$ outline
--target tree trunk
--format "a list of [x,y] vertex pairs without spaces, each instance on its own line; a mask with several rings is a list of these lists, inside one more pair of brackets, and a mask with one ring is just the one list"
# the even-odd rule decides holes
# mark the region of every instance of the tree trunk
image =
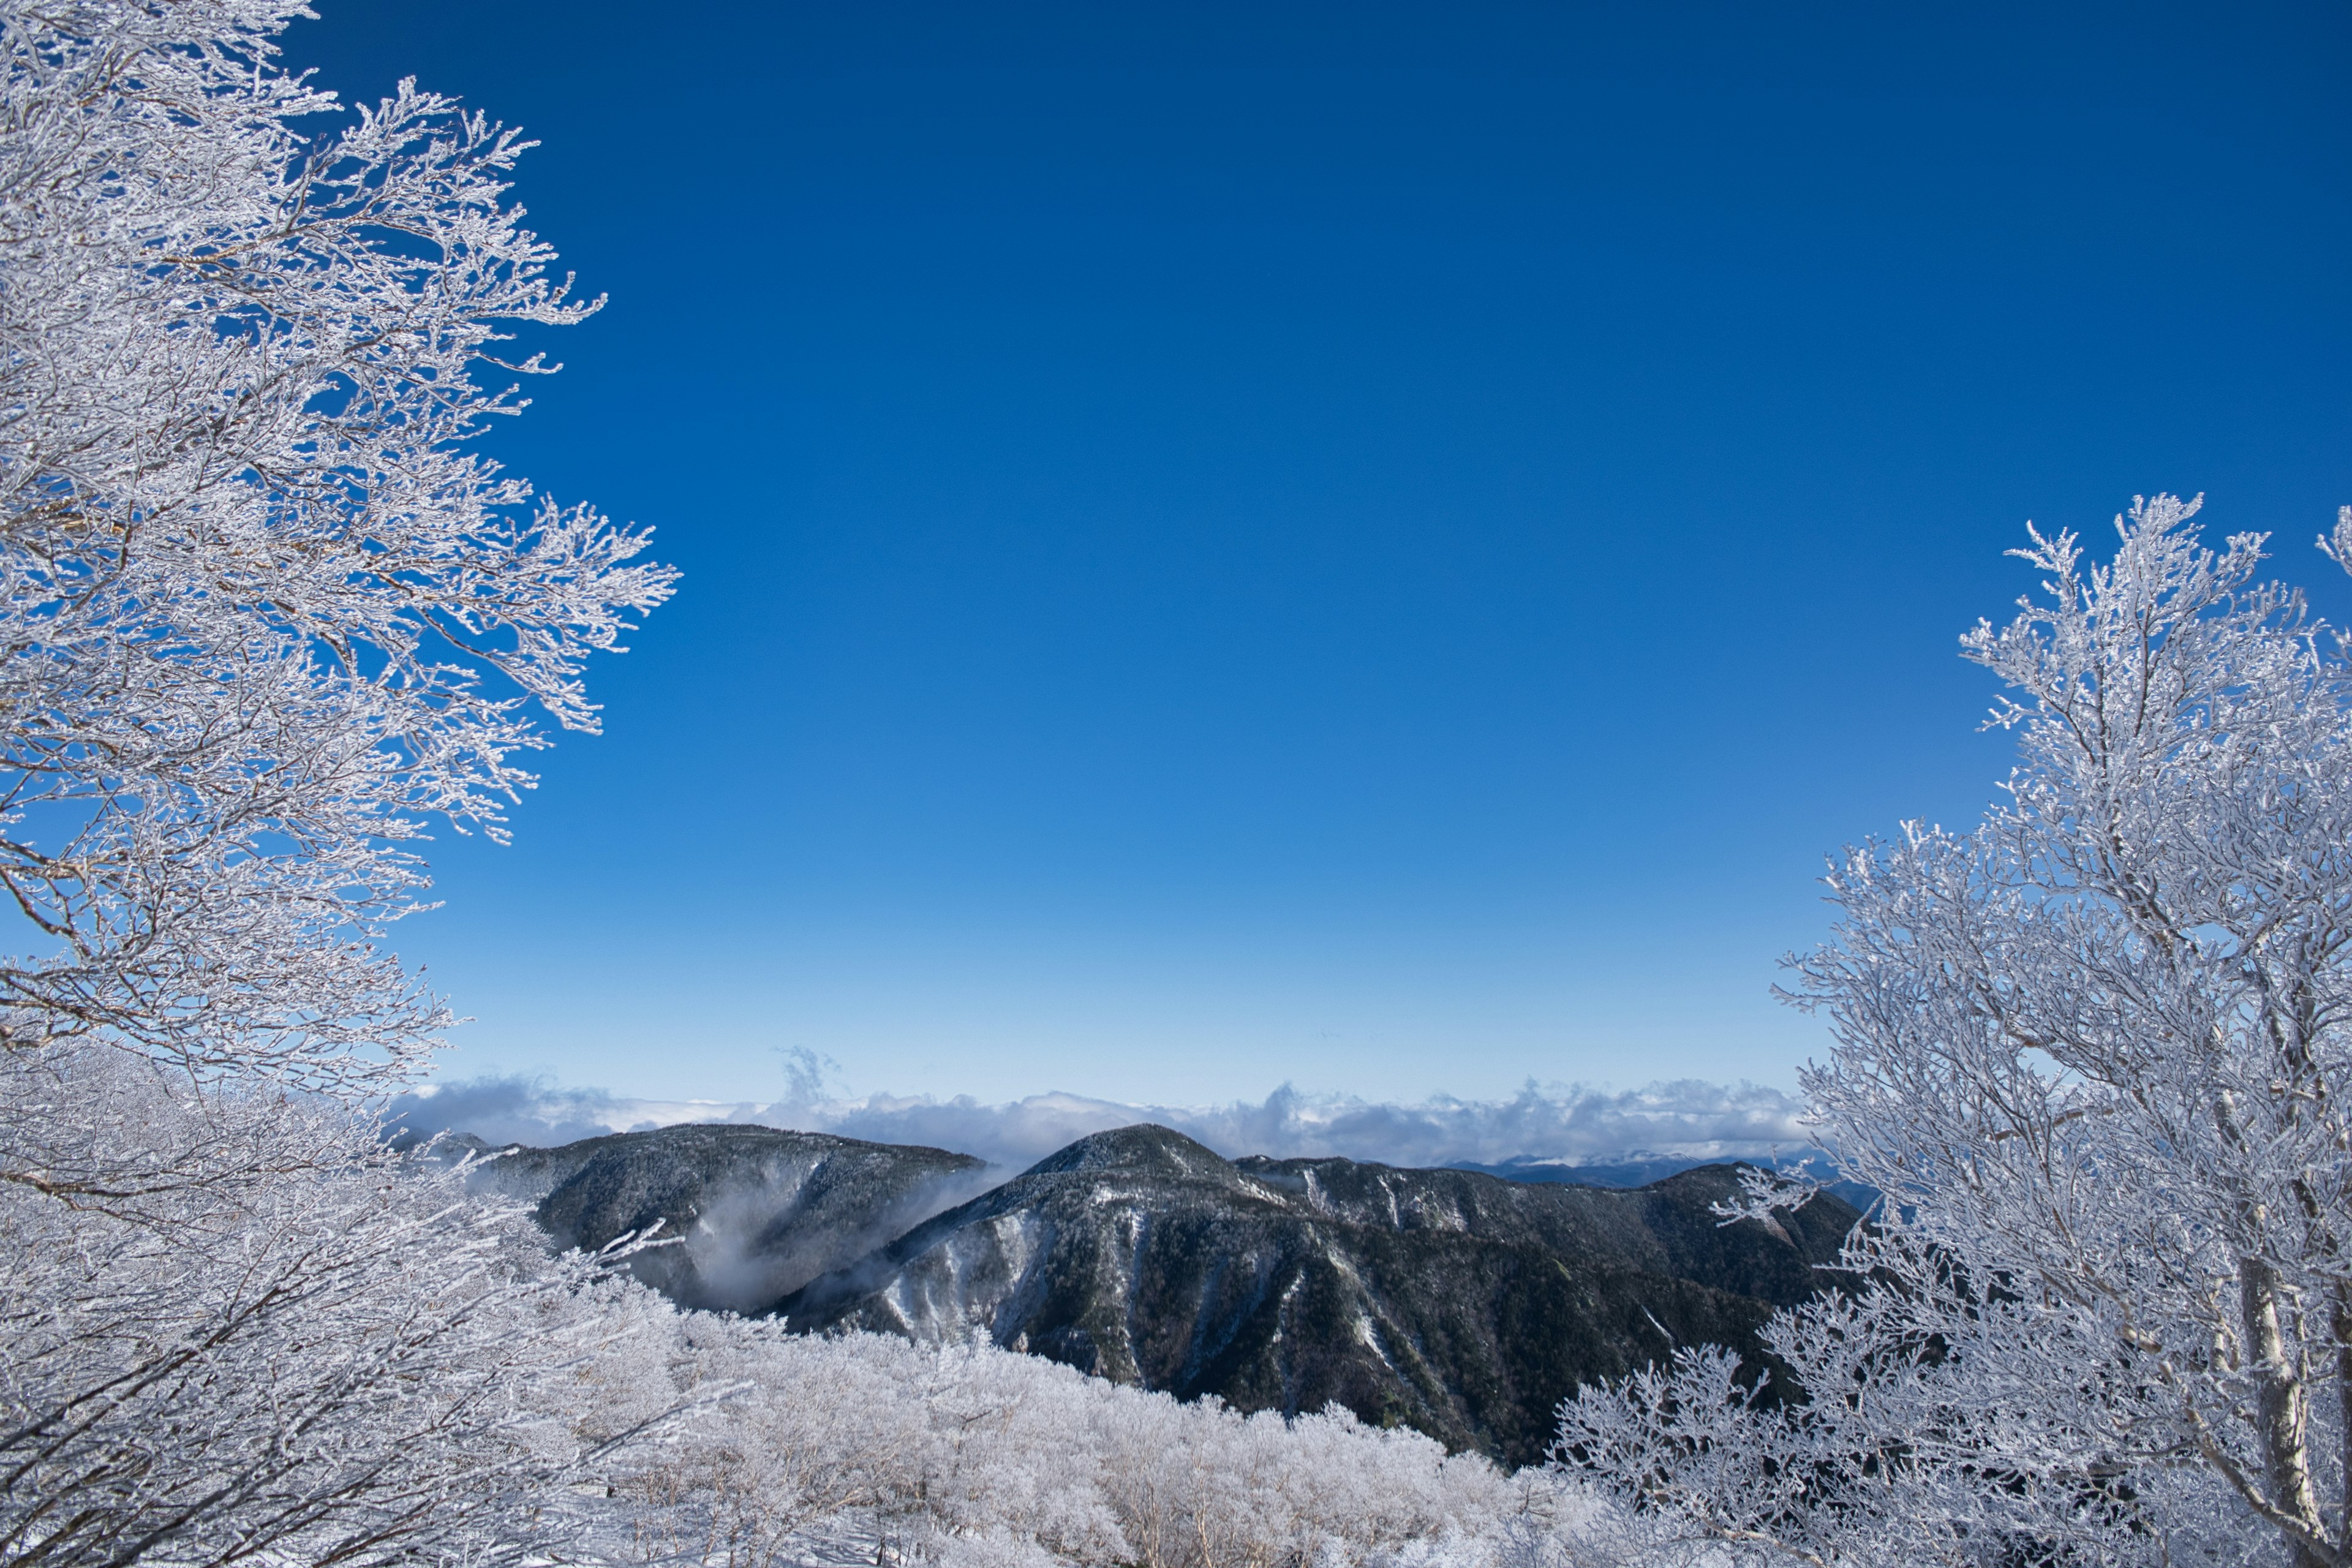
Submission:
[[2336,1390],[2340,1417],[2340,1496],[2335,1539],[2340,1550],[2352,1546],[2352,1286],[2339,1281],[2334,1289],[2331,1328],[2336,1345]]
[[[2266,1260],[2250,1256],[2240,1263],[2242,1327],[2247,1353],[2256,1380],[2256,1415],[2271,1501],[2276,1509],[2323,1539],[2325,1528],[2316,1507],[2308,1456],[2308,1412],[2304,1384],[2287,1357],[2280,1315],[2277,1273]],[[2328,1568],[2330,1559],[2299,1540],[2294,1544],[2295,1568]]]

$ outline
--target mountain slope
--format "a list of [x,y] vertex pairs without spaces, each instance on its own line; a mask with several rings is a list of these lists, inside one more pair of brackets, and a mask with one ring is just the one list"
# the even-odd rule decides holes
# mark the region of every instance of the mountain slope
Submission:
[[939,1341],[982,1331],[997,1342],[1186,1398],[1213,1394],[1244,1409],[1312,1410],[1336,1400],[1366,1420],[1406,1425],[1518,1464],[1541,1456],[1558,1402],[1582,1382],[1621,1375],[1683,1342],[1748,1345],[1769,1310],[1818,1289],[1855,1211],[1822,1197],[1775,1229],[1752,1222],[1720,1227],[1707,1209],[1738,1184],[1731,1166],[1701,1167],[1636,1192],[1521,1184],[1466,1171],[1407,1171],[1338,1159],[1230,1162],[1166,1128],[1133,1127],[1085,1138],[1001,1187],[927,1221],[856,1263],[814,1279],[775,1306],[795,1328],[861,1327]]
[[755,1126],[705,1124],[604,1136],[551,1149],[517,1149],[482,1167],[481,1184],[512,1198],[538,1204],[535,1217],[559,1247],[593,1249],[656,1223],[679,1244],[641,1252],[630,1265],[645,1281],[685,1306],[742,1310],[765,1306],[819,1275],[845,1265],[986,1184],[984,1163],[966,1154]]

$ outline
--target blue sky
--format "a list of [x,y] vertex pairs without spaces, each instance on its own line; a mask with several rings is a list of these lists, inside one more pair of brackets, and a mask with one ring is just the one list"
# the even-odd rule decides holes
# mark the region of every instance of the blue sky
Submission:
[[398,941],[470,1015],[451,1073],[539,1073],[635,1095],[773,1096],[785,1047],[831,1055],[847,1089],[1005,1098],[1050,1089],[1164,1103],[1260,1097],[1280,1082],[1379,1098],[1503,1095],[1527,1078],[1628,1085],[1682,1076],[1784,1085],[1823,1037],[1768,996],[1777,955],[1822,934],[1822,853],[1910,816],[1969,819],[2006,763],[1955,636],[2031,585],[2007,549],[2028,520],[2097,531],[2136,491],[2206,491],[2216,528],[2274,530],[2284,569],[2346,619],[2352,591],[2307,549],[2352,491],[2347,424],[2350,18],[2339,7],[772,4],[659,12],[580,0],[323,0],[288,52],[350,98],[413,74],[537,135],[519,195],[607,311],[556,345],[569,365],[494,450],[547,489],[652,525],[685,586],[597,679],[609,732],[551,752],[511,848],[439,843],[443,909]]

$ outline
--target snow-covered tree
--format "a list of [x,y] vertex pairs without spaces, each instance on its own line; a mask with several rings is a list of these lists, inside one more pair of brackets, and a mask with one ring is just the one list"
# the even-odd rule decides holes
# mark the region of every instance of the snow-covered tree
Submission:
[[[548,1503],[631,1424],[574,1405],[568,1386],[589,1368],[634,1350],[626,1298],[642,1289],[578,1257],[552,1259],[525,1215],[469,1202],[461,1172],[388,1158],[373,1125],[331,1103],[260,1100],[245,1089],[191,1089],[183,1076],[97,1047],[73,1046],[4,1058],[8,1173],[57,1192],[0,1191],[10,1270],[0,1287],[0,1560],[56,1564],[224,1564],[257,1555],[327,1563],[488,1552],[562,1532]],[[36,1110],[55,1118],[26,1137]],[[310,1168],[284,1169],[289,1151]]]
[[[1351,1568],[1377,1564],[1491,1568],[1640,1560],[1601,1556],[1595,1500],[1561,1475],[1536,1468],[1509,1478],[1478,1455],[1452,1456],[1422,1434],[1365,1426],[1339,1408],[1286,1420],[1276,1411],[1244,1415],[1213,1399],[1189,1405],[985,1342],[927,1348],[888,1335],[791,1336],[775,1324],[692,1312],[674,1320],[667,1379],[614,1391],[614,1421],[703,1388],[734,1391],[626,1477],[603,1540],[622,1542],[612,1556],[761,1568],[808,1561],[818,1543],[876,1561],[1151,1568]],[[610,1363],[610,1373],[645,1376],[641,1355]]]
[[513,384],[549,367],[502,344],[584,316],[505,193],[518,137],[414,87],[313,134],[334,100],[278,68],[274,43],[299,0],[0,0],[0,902],[14,910],[0,987],[0,1559],[44,1563],[224,1563],[260,1554],[326,1563],[485,1549],[520,1539],[588,1440],[564,1411],[562,1370],[614,1331],[591,1269],[549,1261],[448,1172],[404,1164],[379,1139],[373,1109],[420,1067],[446,1013],[382,943],[426,889],[415,842],[431,825],[497,834],[546,718],[593,730],[580,668],[670,591],[671,573],[636,562],[641,535],[538,497],[474,449],[488,421],[520,409]]
[[333,100],[275,68],[271,37],[301,7],[286,0],[9,0],[0,22],[0,884],[45,942],[31,955],[0,960],[0,1026],[14,1044],[97,1038],[203,1072],[265,1070],[289,1086],[376,1083],[409,1072],[444,1014],[374,940],[419,898],[424,875],[409,846],[431,820],[499,832],[500,805],[530,782],[516,756],[543,742],[526,701],[571,729],[594,729],[579,668],[669,592],[670,572],[634,562],[642,536],[537,496],[474,450],[474,437],[522,404],[503,383],[547,369],[539,355],[499,360],[513,328],[568,325],[591,311],[546,274],[551,254],[503,200],[517,135],[410,86],[321,138],[297,128]]
[[[1836,1046],[1804,1079],[1826,1149],[1885,1199],[1848,1248],[1859,1287],[1778,1317],[1766,1337],[1805,1397],[1768,1406],[1727,1354],[1706,1351],[1563,1407],[1562,1449],[1700,1541],[1811,1562],[2352,1562],[2346,1444],[2352,1439],[2352,649],[2290,590],[2258,579],[2262,535],[2201,546],[2191,503],[2159,496],[2122,518],[2114,558],[2090,564],[2074,534],[2035,535],[2021,554],[2044,578],[2012,622],[1968,633],[1963,651],[2010,686],[1993,721],[2021,735],[2021,756],[1998,804],[1969,834],[1909,824],[1895,841],[1846,851],[1827,880],[1841,917],[1832,942],[1797,963],[1796,1001],[1827,1012]],[[1747,1224],[1808,1194],[1758,1177]],[[2352,562],[2352,508],[2322,548]]]

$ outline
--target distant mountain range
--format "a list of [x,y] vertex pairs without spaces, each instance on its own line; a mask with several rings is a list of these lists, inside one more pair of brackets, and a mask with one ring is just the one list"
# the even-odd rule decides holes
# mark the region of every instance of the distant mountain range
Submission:
[[[1522,1158],[1498,1163],[1455,1161],[1444,1168],[1474,1171],[1517,1182],[1541,1184],[1569,1184],[1619,1188],[1648,1185],[1681,1173],[1717,1162],[1673,1157],[1646,1157],[1624,1161],[1577,1163]],[[1878,1195],[1874,1188],[1841,1177],[1834,1166],[1812,1150],[1790,1158],[1762,1158],[1740,1163],[1790,1172],[1801,1168],[1847,1204],[1865,1213]]]
[[933,1342],[973,1335],[1187,1399],[1213,1394],[1241,1409],[1314,1410],[1336,1400],[1369,1422],[1403,1425],[1516,1464],[1541,1457],[1558,1403],[1583,1382],[1621,1375],[1683,1343],[1722,1342],[1756,1355],[1756,1331],[1772,1310],[1821,1289],[1857,1210],[1828,1193],[1776,1223],[1719,1224],[1710,1208],[1738,1187],[1736,1166],[1703,1165],[1631,1190],[1507,1179],[1474,1169],[1408,1170],[1336,1158],[1227,1161],[1177,1131],[1142,1125],[1083,1138],[999,1186],[978,1160],[941,1151],[751,1126],[681,1126],[513,1153],[488,1167],[487,1180],[528,1202],[559,1245],[593,1247],[659,1221],[684,1239],[635,1259],[640,1275],[683,1303],[782,1316],[795,1329],[866,1328]]

